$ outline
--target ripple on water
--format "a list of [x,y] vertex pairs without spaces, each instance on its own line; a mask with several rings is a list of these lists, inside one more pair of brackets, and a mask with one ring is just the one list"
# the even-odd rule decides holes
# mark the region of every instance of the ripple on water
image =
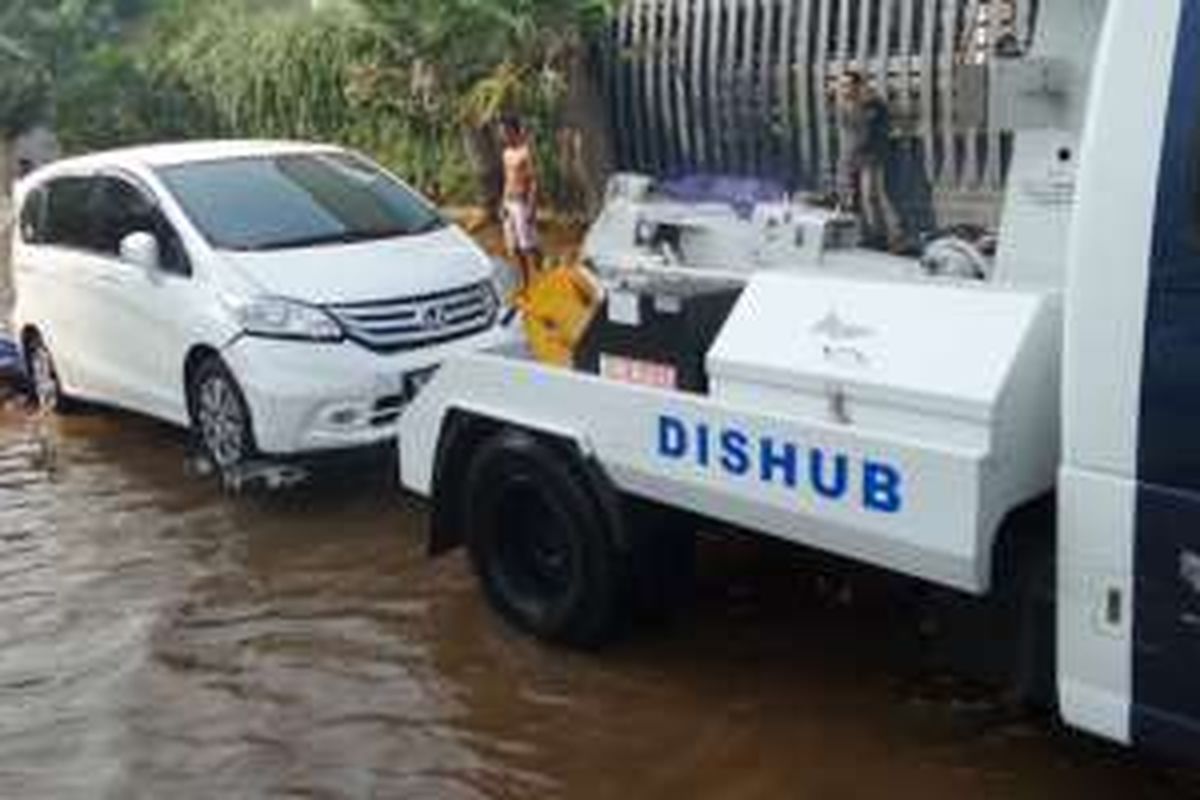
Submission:
[[[774,557],[723,559],[701,588],[696,609],[680,625],[598,655],[567,654],[517,637],[487,612],[461,559],[427,562],[421,537],[427,522],[419,506],[397,496],[385,471],[342,470],[278,496],[227,496],[211,481],[187,476],[183,438],[161,427],[119,415],[90,414],[43,427],[0,412],[0,798],[146,797],[679,798],[867,797],[917,794],[929,799],[1087,796],[1091,800],[1184,796],[1177,781],[1108,749],[1055,737],[1041,721],[1002,726],[1013,735],[982,732],[976,713],[955,711],[955,691],[914,696],[903,657],[890,651],[887,607],[833,611],[799,588],[803,572]],[[37,437],[46,431],[57,438],[49,449]]]

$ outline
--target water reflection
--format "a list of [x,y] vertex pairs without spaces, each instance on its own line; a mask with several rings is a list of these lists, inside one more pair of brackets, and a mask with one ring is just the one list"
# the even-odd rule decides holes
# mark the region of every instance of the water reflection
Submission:
[[993,696],[924,672],[910,651],[909,621],[890,592],[831,590],[791,554],[745,545],[709,547],[697,605],[678,625],[594,657],[546,649],[505,629],[484,609],[461,559],[425,560],[421,504],[400,495],[386,466],[338,466],[287,492],[232,495],[188,472],[186,440],[163,426],[103,411],[45,423],[10,408],[0,418],[0,797],[397,797],[732,798],[920,796],[927,797],[1182,797],[1196,781],[1015,712]]

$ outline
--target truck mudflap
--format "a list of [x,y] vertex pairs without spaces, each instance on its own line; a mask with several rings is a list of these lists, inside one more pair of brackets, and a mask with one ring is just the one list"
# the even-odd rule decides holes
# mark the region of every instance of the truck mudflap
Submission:
[[985,449],[930,444],[916,439],[756,411],[705,397],[623,384],[571,371],[542,366],[515,352],[470,354],[448,362],[403,416],[399,434],[402,484],[419,495],[433,495],[440,437],[451,414],[455,412],[547,434],[576,444],[581,454],[599,464],[616,489],[736,525],[974,593],[988,591],[991,542],[1006,513],[1018,504],[993,477],[997,465]]

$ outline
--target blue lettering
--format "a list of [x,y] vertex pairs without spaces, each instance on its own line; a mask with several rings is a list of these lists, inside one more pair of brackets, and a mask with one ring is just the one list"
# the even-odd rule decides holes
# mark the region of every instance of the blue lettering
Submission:
[[710,429],[708,425],[701,424],[697,426],[697,461],[700,466],[705,467],[710,466]]
[[898,513],[903,507],[901,493],[902,477],[896,469],[884,464],[869,461],[864,464],[864,505],[868,510],[888,514]]
[[845,455],[834,456],[834,474],[831,482],[825,474],[826,454],[819,450],[814,449],[811,453],[810,460],[810,475],[813,488],[820,496],[832,500],[840,500],[846,495],[849,481],[849,460]]
[[735,430],[726,430],[721,437],[721,446],[722,452],[721,463],[725,471],[737,476],[743,476],[749,473],[751,466],[749,438],[744,434]]
[[678,460],[683,459],[687,454],[689,448],[688,443],[688,431],[686,425],[681,421],[675,418],[666,416],[659,416],[659,453],[662,457]]
[[761,480],[766,483],[774,483],[776,478],[776,472],[782,472],[783,482],[788,488],[796,488],[798,484],[799,460],[797,448],[793,443],[785,443],[778,449],[774,439],[765,438],[761,440],[760,453],[760,460]]
[[[658,425],[658,455],[672,461],[692,461],[700,468],[717,469],[729,476],[742,477],[754,474],[765,484],[797,490],[804,479],[816,496],[832,501],[844,501],[849,497],[859,462],[847,455],[819,449],[803,450],[795,443],[769,437],[758,438],[736,428],[715,427],[705,423],[692,424],[671,415],[660,415]],[[904,477],[896,467],[882,462],[867,460],[861,463],[862,503],[866,511],[883,514],[899,514],[903,508]]]

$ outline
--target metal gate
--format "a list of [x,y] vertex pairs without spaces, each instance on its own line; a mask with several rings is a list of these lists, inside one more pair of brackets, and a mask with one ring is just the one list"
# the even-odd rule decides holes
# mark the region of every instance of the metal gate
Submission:
[[819,189],[828,186],[837,156],[835,87],[846,70],[860,70],[888,99],[893,111],[896,147],[904,148],[932,188],[938,208],[979,206],[969,217],[993,218],[1011,152],[1011,134],[975,120],[970,127],[954,119],[956,76],[963,64],[985,65],[998,47],[1024,49],[1032,42],[1039,0],[625,0],[613,24],[608,76],[621,168],[660,175],[699,171],[776,177],[795,188]]

